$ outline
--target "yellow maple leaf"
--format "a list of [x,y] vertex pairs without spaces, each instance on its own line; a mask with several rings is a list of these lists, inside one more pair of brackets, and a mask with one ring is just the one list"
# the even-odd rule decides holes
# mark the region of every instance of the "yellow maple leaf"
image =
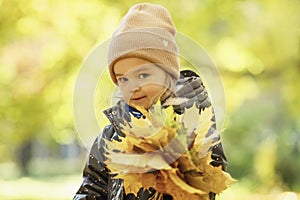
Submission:
[[[163,110],[158,102],[148,113],[144,113],[143,109],[140,109],[143,114],[149,116],[144,119],[132,117],[132,121],[122,127],[122,131],[126,137],[120,137],[120,141],[112,141],[118,148],[118,150],[129,152],[135,152],[134,148],[139,149],[140,152],[151,152],[160,149],[169,144],[171,140],[175,137],[176,132],[180,125],[178,121],[174,121],[175,115],[172,106]],[[115,149],[113,145],[109,145],[109,149]]]
[[219,131],[214,128],[215,122],[211,119],[213,119],[213,114],[212,105],[201,112],[201,114],[198,119],[198,125],[196,131],[196,136],[193,147],[194,151],[196,151],[199,157],[201,158],[207,155],[212,147],[220,143],[220,135]]
[[196,170],[189,171],[191,172],[189,173],[185,173],[184,176],[188,183],[192,186],[196,188],[202,189],[204,191],[209,192],[213,192],[217,194],[218,194],[224,190],[236,180],[231,177],[229,173],[225,172],[222,170],[222,166],[215,167],[210,164],[212,160],[211,157],[211,153],[210,153],[205,156],[205,157],[200,159]]
[[170,169],[169,163],[166,162],[163,158],[162,154],[160,153],[152,153],[138,154],[134,153],[114,152],[109,152],[111,153],[107,156],[107,160],[105,162],[114,173],[137,172],[141,172],[139,173],[162,169]]
[[124,180],[123,185],[124,185],[125,193],[127,194],[132,193],[136,195],[137,197],[137,192],[142,188],[149,189],[149,188],[154,186],[155,182],[155,175],[152,173],[121,173],[114,177],[115,178],[119,178]]
[[208,193],[205,192],[199,189],[193,187],[189,185],[177,175],[177,169],[173,169],[169,170],[161,170],[160,173],[162,173],[165,178],[166,179],[165,184],[163,187],[159,188],[156,187],[155,189],[160,192],[163,193],[171,194],[174,200],[180,200],[184,199],[195,200],[208,200]]

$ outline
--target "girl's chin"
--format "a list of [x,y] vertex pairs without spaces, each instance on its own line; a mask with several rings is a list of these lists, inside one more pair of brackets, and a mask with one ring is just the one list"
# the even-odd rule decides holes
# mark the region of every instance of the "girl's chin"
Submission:
[[134,100],[129,102],[128,104],[133,107],[137,109],[140,108],[144,108],[146,110],[150,108],[154,103],[153,102],[149,102],[149,100],[147,99],[139,99],[141,100],[134,101]]

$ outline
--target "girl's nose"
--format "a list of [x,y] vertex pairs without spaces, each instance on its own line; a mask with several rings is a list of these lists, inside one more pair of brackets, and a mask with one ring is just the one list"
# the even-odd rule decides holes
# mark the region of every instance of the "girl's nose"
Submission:
[[134,80],[136,81],[131,81],[129,87],[130,87],[129,90],[131,93],[136,92],[140,90],[141,90],[141,85],[138,80]]
[[135,84],[131,87],[130,92],[132,93],[137,92],[141,90],[141,86],[137,84]]

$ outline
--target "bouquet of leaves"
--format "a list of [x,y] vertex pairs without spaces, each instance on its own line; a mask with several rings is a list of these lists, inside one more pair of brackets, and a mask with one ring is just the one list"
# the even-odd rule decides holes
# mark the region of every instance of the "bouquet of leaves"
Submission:
[[[116,174],[115,178],[119,178],[124,180],[124,186],[126,194],[130,193],[137,194],[141,187],[146,189],[153,188],[157,191],[157,199],[163,193],[171,194],[174,200],[181,200],[183,199],[196,200],[208,199],[208,193],[213,192],[217,194],[226,189],[234,180],[229,173],[222,171],[222,166],[216,167],[212,166],[211,151],[212,147],[220,142],[219,131],[210,128],[214,125],[212,107],[205,108],[199,116],[199,109],[194,106],[185,110],[184,114],[180,115],[175,113],[172,106],[163,109],[159,102],[151,107],[148,111],[138,108],[146,118],[139,118],[131,117],[131,121],[125,124],[121,125],[121,130],[125,137],[121,137],[119,141],[115,140],[110,141],[106,141],[108,153],[106,163],[112,174]],[[206,133],[213,130],[211,134]]]

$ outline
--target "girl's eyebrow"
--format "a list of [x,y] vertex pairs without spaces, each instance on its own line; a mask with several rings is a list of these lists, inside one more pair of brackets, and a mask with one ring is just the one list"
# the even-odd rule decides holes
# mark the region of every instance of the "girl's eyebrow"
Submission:
[[123,76],[123,74],[114,74],[117,76]]
[[139,73],[142,72],[148,72],[152,70],[148,68],[139,68],[141,69],[137,69],[135,72]]

